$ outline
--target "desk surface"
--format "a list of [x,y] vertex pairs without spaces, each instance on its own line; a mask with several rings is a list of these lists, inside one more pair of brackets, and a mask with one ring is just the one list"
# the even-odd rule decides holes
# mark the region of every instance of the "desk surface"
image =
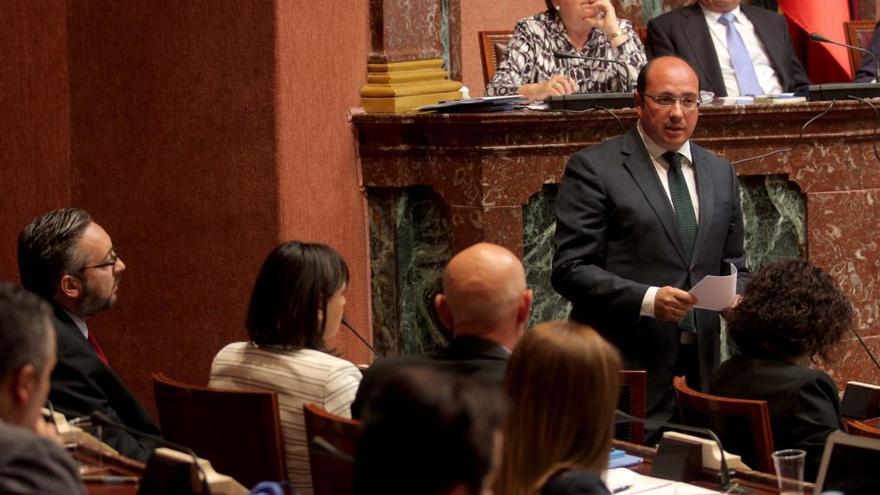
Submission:
[[[731,479],[733,483],[754,490],[754,495],[778,495],[779,491],[775,475],[756,471],[735,472]],[[613,447],[624,450],[628,453],[646,459],[643,463],[630,469],[642,475],[651,476],[652,460],[656,453],[656,449],[621,441],[615,439]],[[714,470],[704,469],[700,480],[688,483],[707,488],[717,490],[718,472]],[[804,483],[805,494],[812,493],[815,487],[810,483]]]
[[[111,476],[128,477],[134,476],[140,479],[146,466],[139,462],[117,454],[101,454],[85,445],[79,445],[73,454],[75,459],[82,465],[86,466],[86,474],[98,476],[105,475]],[[89,494],[94,495],[136,495],[139,485],[135,483],[110,483],[95,481],[87,481],[85,485]]]

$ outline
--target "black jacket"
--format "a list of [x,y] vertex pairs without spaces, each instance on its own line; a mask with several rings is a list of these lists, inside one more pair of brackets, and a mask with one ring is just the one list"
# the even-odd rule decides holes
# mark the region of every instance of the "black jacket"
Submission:
[[[147,433],[158,435],[160,431],[143,406],[132,394],[119,376],[99,358],[83,334],[67,314],[56,306],[53,320],[57,337],[57,364],[51,375],[51,386],[49,398],[56,410],[63,413],[69,418],[88,415],[95,411],[101,411],[113,419],[131,428]],[[159,446],[148,440],[137,439],[129,434],[114,428],[106,427],[102,431],[103,441],[123,455],[141,461],[146,461],[153,449]]]

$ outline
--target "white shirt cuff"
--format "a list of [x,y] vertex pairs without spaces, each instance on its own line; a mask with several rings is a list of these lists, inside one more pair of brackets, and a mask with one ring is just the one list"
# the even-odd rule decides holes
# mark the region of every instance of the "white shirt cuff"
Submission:
[[641,305],[640,316],[644,316],[654,318],[655,316],[655,302],[656,294],[659,289],[659,287],[650,286],[645,294]]

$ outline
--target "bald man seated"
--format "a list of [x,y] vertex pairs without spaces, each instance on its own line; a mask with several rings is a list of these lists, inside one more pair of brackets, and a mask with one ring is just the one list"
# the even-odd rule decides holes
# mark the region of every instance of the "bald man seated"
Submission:
[[365,406],[379,389],[395,367],[405,365],[423,365],[500,384],[503,380],[506,364],[512,350],[523,334],[532,303],[532,291],[526,287],[525,273],[522,263],[512,252],[500,246],[488,243],[479,243],[462,250],[449,261],[443,273],[443,293],[437,295],[434,302],[438,314],[444,325],[452,331],[452,339],[446,348],[434,353],[387,358],[376,362],[365,372],[351,409],[352,417],[359,418]]

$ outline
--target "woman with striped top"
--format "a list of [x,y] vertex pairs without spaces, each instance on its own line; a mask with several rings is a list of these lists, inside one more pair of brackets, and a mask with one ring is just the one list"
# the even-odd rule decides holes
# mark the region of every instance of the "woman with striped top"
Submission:
[[278,246],[266,259],[257,278],[251,297],[246,323],[250,341],[229,344],[216,355],[212,363],[209,386],[236,389],[263,389],[277,391],[286,453],[289,478],[302,495],[313,494],[302,406],[308,403],[318,404],[331,413],[347,417],[362,375],[353,364],[329,353],[325,342],[338,332],[342,319],[349,273],[346,264],[337,252],[328,246],[291,241]]

